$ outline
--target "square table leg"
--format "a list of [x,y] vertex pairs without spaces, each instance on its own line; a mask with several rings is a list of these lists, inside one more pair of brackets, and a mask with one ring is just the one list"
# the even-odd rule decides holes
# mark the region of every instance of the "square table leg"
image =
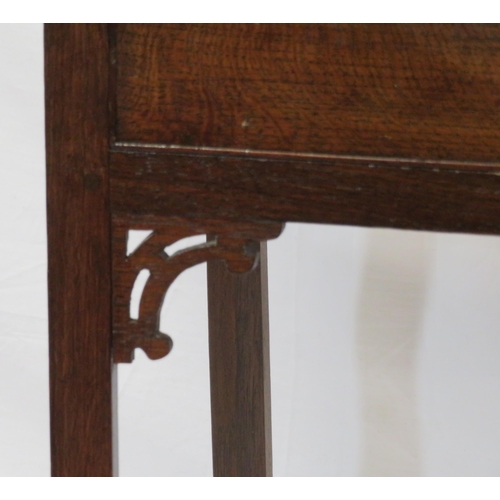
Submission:
[[116,369],[112,362],[111,285],[111,254],[108,156],[108,41],[106,25],[92,24],[45,25],[45,59],[47,174],[47,216],[48,234],[51,456],[53,476],[111,476],[116,474]]
[[222,260],[211,260],[207,262],[208,276],[209,340],[210,364],[213,464],[214,476],[272,476],[270,385],[269,343],[267,273],[267,242],[260,242],[260,262],[254,270],[246,273],[230,273]]

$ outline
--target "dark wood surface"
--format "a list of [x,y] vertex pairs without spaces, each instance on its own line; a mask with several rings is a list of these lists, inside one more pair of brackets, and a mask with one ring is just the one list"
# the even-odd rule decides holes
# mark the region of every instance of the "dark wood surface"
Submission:
[[146,216],[167,214],[180,216],[225,218],[235,220],[293,221],[493,234],[500,233],[498,218],[500,211],[500,169],[492,165],[476,165],[461,163],[420,163],[363,159],[309,160],[303,158],[241,157],[226,155],[181,155],[158,150],[144,150],[112,153],[111,158],[113,211],[117,214],[131,214]]
[[[52,475],[104,476],[113,474],[116,389],[111,357],[111,295],[127,311],[129,291],[111,285],[111,242],[114,237],[123,258],[123,237],[128,227],[169,231],[168,222],[181,217],[181,234],[194,226],[214,234],[223,234],[229,225],[234,228],[294,221],[494,234],[499,234],[500,192],[500,95],[500,26],[487,24],[309,25],[84,25],[47,25],[45,35],[51,404]],[[271,474],[268,352],[265,266],[244,275],[229,275],[222,261],[209,262],[210,354],[215,475],[267,475]],[[161,297],[157,293],[154,310],[154,316]]]
[[500,26],[496,24],[193,24],[168,25],[122,24],[115,27],[116,79],[116,140],[120,142],[159,143],[181,146],[222,148],[440,160],[499,161],[500,119]]
[[108,148],[108,43],[106,25],[60,24],[45,26],[46,139],[47,161],[47,200],[49,279],[50,388],[52,476],[110,476],[116,473],[115,425],[113,408],[116,388],[115,370],[111,362],[111,251],[107,152]]
[[219,260],[210,260],[207,264],[208,288],[210,365],[213,465],[214,476],[272,476],[271,410],[267,273],[267,243],[263,241],[260,245],[260,262],[255,270],[242,274],[230,273],[225,263]]
[[[159,359],[167,355],[173,346],[171,337],[159,329],[161,308],[168,289],[178,276],[189,267],[214,259],[221,261],[233,273],[245,273],[252,270],[257,264],[259,259],[259,242],[278,237],[283,228],[283,224],[242,222],[230,223],[226,221],[205,219],[196,220],[183,218],[165,217],[133,217],[129,215],[124,218],[114,217],[113,223],[113,357],[115,362],[133,362],[135,348],[142,348],[150,359]],[[144,268],[151,272],[141,296],[138,318],[130,318],[130,304],[133,285],[138,275]],[[166,247],[185,238],[196,235],[206,235],[214,232],[214,238],[208,242],[179,250],[171,255],[166,251]],[[140,246],[129,255],[126,253],[128,233],[131,229],[151,230],[152,232]],[[231,304],[224,301],[223,307],[232,311]]]

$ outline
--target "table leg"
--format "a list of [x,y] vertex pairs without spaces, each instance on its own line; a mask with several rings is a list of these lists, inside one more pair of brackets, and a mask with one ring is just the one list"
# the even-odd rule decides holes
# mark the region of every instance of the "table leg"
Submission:
[[115,431],[116,375],[111,356],[112,341],[111,328],[111,256],[108,154],[108,69],[109,63],[107,26],[99,24],[50,24],[45,26],[45,52],[47,175],[47,214],[48,236],[51,445],[52,476],[111,476],[116,473]]
[[208,262],[208,291],[211,394],[213,458],[214,476],[272,476],[270,384],[267,272],[267,242],[260,242],[260,263],[253,271],[245,273],[230,273],[224,261],[214,260]]

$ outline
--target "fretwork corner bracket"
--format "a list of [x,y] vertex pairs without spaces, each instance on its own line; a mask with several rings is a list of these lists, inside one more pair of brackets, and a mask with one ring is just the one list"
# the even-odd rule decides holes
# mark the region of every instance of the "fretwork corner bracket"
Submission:
[[[138,220],[133,217],[122,218],[114,217],[113,222],[113,357],[115,363],[129,363],[133,361],[135,348],[140,348],[153,360],[163,358],[171,351],[173,343],[169,335],[160,331],[159,327],[161,310],[165,296],[170,286],[181,273],[188,268],[212,259],[222,259],[230,271],[240,273],[251,271],[258,265],[260,254],[260,242],[279,237],[285,224],[266,222],[233,222],[213,220],[195,220],[176,218],[142,218]],[[149,275],[140,298],[138,316],[131,317],[131,294],[138,275],[144,269],[149,270]],[[135,249],[127,255],[127,243],[130,230],[151,230],[151,234]],[[203,243],[167,253],[167,247],[186,238],[198,235],[207,235],[207,240]]]

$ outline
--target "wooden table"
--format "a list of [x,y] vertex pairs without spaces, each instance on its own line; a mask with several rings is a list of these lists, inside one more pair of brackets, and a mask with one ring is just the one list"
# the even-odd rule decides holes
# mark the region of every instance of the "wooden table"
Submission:
[[[159,331],[159,314],[167,288],[184,269],[208,260],[209,337],[214,476],[271,476],[271,456],[266,241],[279,236],[284,222],[293,221],[492,234],[499,234],[500,192],[500,25],[376,25],[242,25],[64,24],[45,26],[45,44],[52,470],[54,476],[116,476],[116,362],[132,362],[135,348],[142,348],[152,360],[166,356],[172,347],[171,336]],[[130,316],[130,298],[135,279],[143,268],[151,272],[142,296],[137,320]],[[207,243],[168,256],[164,250],[170,243],[195,234],[207,234]],[[129,229],[153,229],[152,235],[130,256],[125,249]]]

